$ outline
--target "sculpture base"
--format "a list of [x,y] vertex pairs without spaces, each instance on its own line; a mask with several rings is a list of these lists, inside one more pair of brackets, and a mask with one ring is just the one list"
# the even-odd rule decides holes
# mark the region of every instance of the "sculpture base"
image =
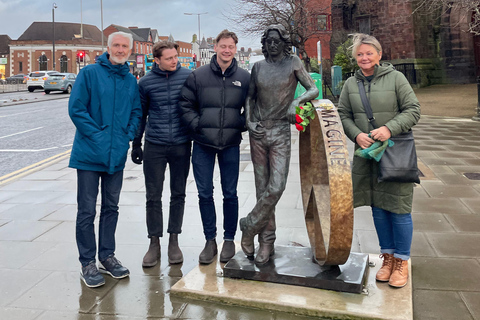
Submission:
[[256,266],[253,260],[249,260],[241,250],[223,267],[224,277],[270,282],[338,291],[352,293],[361,293],[364,285],[367,273],[369,259],[368,254],[356,253],[350,253],[349,258],[345,264],[338,266],[320,266],[312,261],[312,252],[310,248],[304,247],[282,246],[275,246],[275,254],[268,263],[260,267]]
[[267,282],[246,280],[223,277],[223,264],[217,260],[209,265],[198,265],[191,271],[171,287],[170,294],[178,297],[253,308],[283,312],[313,317],[322,317],[330,319],[354,319],[413,320],[412,286],[411,279],[412,272],[409,260],[409,279],[406,286],[400,289],[390,287],[387,283],[375,281],[375,275],[382,265],[382,261],[377,254],[369,254],[370,265],[365,286],[366,291],[361,294],[348,293]]

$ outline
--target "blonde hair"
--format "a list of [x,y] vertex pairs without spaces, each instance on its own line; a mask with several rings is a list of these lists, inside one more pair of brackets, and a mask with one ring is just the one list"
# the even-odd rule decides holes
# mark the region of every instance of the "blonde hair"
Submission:
[[352,51],[352,56],[355,57],[358,49],[360,45],[365,44],[373,46],[379,54],[382,50],[382,48],[378,40],[373,36],[361,33],[354,33],[356,34],[351,34],[353,43],[351,47],[349,49],[353,50]]

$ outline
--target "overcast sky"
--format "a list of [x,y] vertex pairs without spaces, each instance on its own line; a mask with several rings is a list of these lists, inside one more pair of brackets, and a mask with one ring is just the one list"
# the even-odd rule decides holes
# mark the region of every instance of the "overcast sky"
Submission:
[[[103,0],[103,28],[108,27],[111,23],[126,27],[135,26],[142,28],[148,27],[158,30],[160,36],[172,34],[175,40],[191,42],[193,34],[198,34],[198,15],[188,16],[183,13],[209,13],[200,16],[201,24],[201,37],[215,37],[221,31],[226,28],[234,31],[234,26],[222,16],[222,12],[228,12],[233,0]],[[54,1],[57,6],[55,10],[55,22],[81,23],[81,10],[83,23],[94,25],[101,29],[101,19],[100,0],[0,0],[0,34],[8,34],[14,41],[35,21],[52,21],[52,8]],[[252,39],[244,37],[238,34],[239,38],[238,50],[242,47],[255,49],[260,47],[260,39]]]

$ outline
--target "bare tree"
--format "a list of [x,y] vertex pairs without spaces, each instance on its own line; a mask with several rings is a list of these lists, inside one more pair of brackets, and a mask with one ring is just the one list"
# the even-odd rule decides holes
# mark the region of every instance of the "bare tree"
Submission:
[[292,43],[297,49],[303,60],[308,71],[310,71],[310,64],[308,55],[305,49],[306,40],[322,32],[316,27],[318,16],[325,13],[329,5],[322,5],[322,0],[235,0],[233,6],[228,13],[224,13],[225,17],[233,22],[235,31],[247,37],[257,37],[262,34],[267,27],[272,24],[282,24],[289,31]]
[[418,13],[425,12],[427,13],[438,12],[443,15],[452,12],[457,12],[461,14],[468,22],[468,30],[463,30],[471,33],[475,35],[480,35],[480,0],[411,0],[417,6],[413,13]]

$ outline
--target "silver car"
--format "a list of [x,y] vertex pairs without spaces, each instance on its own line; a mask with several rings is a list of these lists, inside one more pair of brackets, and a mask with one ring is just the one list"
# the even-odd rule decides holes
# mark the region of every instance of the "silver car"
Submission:
[[50,75],[48,79],[44,81],[44,90],[45,94],[49,94],[52,91],[62,91],[66,93],[70,94],[76,78],[76,75],[72,73],[58,73]]

